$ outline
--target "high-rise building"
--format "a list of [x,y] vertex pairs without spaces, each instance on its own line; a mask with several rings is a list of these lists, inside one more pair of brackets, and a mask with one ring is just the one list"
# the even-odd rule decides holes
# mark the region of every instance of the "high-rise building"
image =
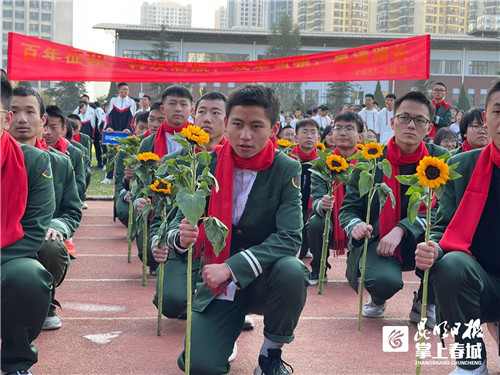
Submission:
[[227,20],[229,28],[246,28],[261,29],[265,28],[265,19],[264,15],[265,9],[265,4],[264,0],[228,0],[227,5]]
[[227,28],[227,12],[226,7],[222,6],[217,10],[215,10],[215,14],[214,27],[217,29],[222,29]]
[[141,24],[146,25],[163,25],[177,27],[191,27],[192,7],[190,4],[184,6],[172,1],[161,1],[152,3],[144,2],[141,8]]
[[370,32],[370,10],[373,5],[369,0],[360,0],[356,1],[346,0],[333,0],[329,1],[321,0],[301,0],[295,2],[293,11],[294,15],[294,20],[299,24],[299,29],[303,31],[336,32]]
[[274,24],[278,25],[283,14],[287,14],[292,20],[293,16],[293,0],[267,0],[265,3],[267,8],[265,12],[267,16],[266,15],[265,22],[265,28],[268,29],[272,28],[273,23]]
[[469,25],[473,30],[492,31],[500,31],[500,0],[486,0],[482,3],[483,11],[478,14],[475,25],[472,19],[472,28],[470,23]]
[[[13,32],[48,40],[67,45],[72,45],[73,25],[73,2],[65,0],[50,0],[46,1],[32,0],[2,0],[2,27],[1,40],[2,50],[0,56],[2,66],[5,70],[7,66],[8,32]],[[32,87],[40,89],[50,87],[50,82],[44,82],[32,82]]]

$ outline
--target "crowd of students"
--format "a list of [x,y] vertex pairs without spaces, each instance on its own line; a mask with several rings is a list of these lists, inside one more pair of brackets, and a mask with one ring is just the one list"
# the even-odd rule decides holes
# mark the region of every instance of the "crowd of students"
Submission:
[[[84,96],[74,115],[66,117],[56,105],[46,107],[36,91],[20,86],[13,89],[2,75],[0,131],[1,140],[2,206],[2,371],[11,374],[30,374],[29,368],[37,361],[37,351],[32,343],[42,329],[58,329],[62,323],[56,312],[55,288],[62,283],[70,263],[69,242],[81,220],[90,163],[90,145],[101,147],[95,131],[133,133],[141,139],[140,152],[155,152],[163,161],[185,155],[172,136],[194,122],[211,136],[206,149],[213,153],[209,168],[219,183],[219,191],[208,198],[207,217],[216,211],[229,230],[228,242],[218,257],[200,238],[200,227],[190,225],[179,209],[169,222],[167,246],[159,248],[158,235],[161,219],[154,216],[149,223],[147,248],[149,272],[155,276],[158,265],[165,262],[162,314],[171,319],[186,319],[187,247],[194,244],[191,373],[204,375],[228,373],[237,352],[236,340],[242,330],[254,327],[249,313],[264,314],[264,335],[254,374],[288,374],[293,371],[282,358],[283,345],[293,342],[294,332],[307,298],[307,288],[328,275],[320,275],[321,245],[326,211],[333,210],[329,246],[337,254],[348,252],[346,278],[356,292],[358,288],[363,241],[368,238],[368,255],[364,285],[369,295],[362,312],[366,318],[383,318],[391,298],[403,287],[402,272],[413,271],[421,278],[424,269],[431,269],[426,325],[431,328],[440,321],[461,324],[456,344],[478,347],[481,355],[474,361],[460,357],[452,374],[487,374],[485,348],[481,336],[461,335],[470,319],[487,323],[498,344],[500,293],[500,261],[496,249],[498,226],[496,218],[500,203],[500,81],[488,91],[485,109],[472,109],[459,120],[460,145],[441,92],[437,90],[432,102],[421,92],[410,92],[398,98],[388,93],[385,111],[373,111],[373,96],[367,94],[364,109],[357,112],[346,106],[330,119],[327,106],[320,107],[316,118],[298,112],[280,124],[281,101],[272,88],[256,84],[245,84],[232,91],[228,98],[217,92],[207,93],[194,103],[190,90],[177,84],[166,88],[159,103],[141,99],[141,110],[135,113],[135,103],[128,95],[128,84],[119,83],[119,96],[111,101],[105,118],[90,111]],[[348,158],[358,152],[357,144],[367,139],[387,144],[379,160],[387,159],[393,168],[390,179],[376,172],[375,183],[385,182],[393,190],[396,206],[386,206],[366,224],[367,196],[361,197],[358,188],[359,172],[354,172],[348,184],[329,196],[327,183],[311,172],[309,162],[318,158],[317,143],[321,141],[332,153]],[[407,186],[399,184],[395,175],[415,173],[417,164],[424,156],[442,156],[450,149],[454,154],[449,163],[459,162],[460,180],[449,181],[440,202],[433,207],[431,241],[424,244],[425,219],[420,213],[412,225],[407,218]],[[152,200],[130,195],[133,168],[124,166],[122,153],[117,154],[114,170],[107,180],[115,179],[114,216],[128,226],[128,205],[131,200],[136,215]],[[419,323],[422,304],[422,284],[409,305],[409,320]],[[296,143],[289,155],[276,149],[276,136]],[[142,236],[133,228],[142,260]],[[185,370],[184,351],[178,357],[179,368]],[[378,213],[380,204],[375,197],[370,210]],[[433,143],[424,141],[439,126]],[[300,260],[311,255],[310,270]],[[6,182],[15,177],[17,188]],[[157,307],[158,293],[151,297]]]

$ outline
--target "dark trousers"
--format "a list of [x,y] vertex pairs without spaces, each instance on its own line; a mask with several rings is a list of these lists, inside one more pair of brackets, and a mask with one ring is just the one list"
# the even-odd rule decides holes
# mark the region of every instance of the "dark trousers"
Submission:
[[94,146],[97,163],[99,165],[103,165],[102,162],[102,153],[101,136],[99,132],[97,130],[96,132],[95,137],[93,142]]
[[[323,242],[323,235],[325,222],[325,218],[315,214],[309,220],[306,225],[307,229],[307,236],[310,250],[313,256],[310,265],[312,270],[319,272],[321,259],[321,255]],[[329,236],[329,248],[333,244],[333,240],[332,236],[333,232],[333,221],[331,221]],[[328,262],[329,250],[328,248],[327,255],[327,267],[331,268]]]
[[[148,237],[147,246],[147,266],[152,267],[156,269],[158,265],[159,264],[155,261],[152,252],[150,239],[150,229],[148,224],[148,234],[147,239]],[[142,228],[137,228],[137,235],[136,240],[138,251],[138,256],[142,262],[143,258],[143,233]]]
[[[489,273],[472,257],[463,252],[456,251],[445,254],[431,269],[431,274],[439,308],[444,318],[451,327],[461,324],[458,333],[455,337],[455,342],[467,346],[481,344],[481,358],[476,360],[479,364],[466,364],[457,359],[457,366],[470,370],[478,367],[486,358],[485,345],[482,338],[473,335],[469,338],[462,336],[467,329],[466,325],[472,320],[480,319],[480,323],[500,321],[500,276]],[[465,361],[472,360],[464,357]]]
[[[213,300],[202,312],[193,312],[192,318],[191,355],[191,375],[216,375],[228,373],[230,369],[228,359],[233,349],[234,344],[241,331],[246,314],[253,313],[264,315],[264,336],[275,342],[282,343],[290,343],[294,338],[294,331],[306,300],[309,272],[302,262],[295,257],[287,256],[277,260],[271,267],[244,289],[236,291],[234,301]],[[178,360],[179,367],[184,371],[184,352],[182,352]]]

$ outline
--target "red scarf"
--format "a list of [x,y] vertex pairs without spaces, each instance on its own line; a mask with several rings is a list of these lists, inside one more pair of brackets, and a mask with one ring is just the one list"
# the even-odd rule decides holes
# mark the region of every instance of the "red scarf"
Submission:
[[[417,163],[426,156],[430,156],[424,142],[421,142],[419,146],[415,152],[409,155],[402,155],[400,148],[396,145],[394,135],[389,141],[387,145],[387,150],[386,159],[391,163],[392,169],[391,178],[387,178],[384,173],[383,178],[383,182],[387,184],[392,191],[396,202],[394,209],[388,200],[380,213],[379,222],[379,239],[381,239],[391,231],[401,219],[401,186],[395,177],[400,174],[400,166]],[[401,264],[402,262],[401,249],[399,245],[393,255],[397,256]],[[419,213],[425,212],[425,204],[421,204]],[[436,200],[435,197],[432,203],[432,208],[435,204]]]
[[[450,105],[452,104],[447,103],[443,100],[440,102],[436,104],[436,103],[433,98],[432,101],[431,101],[435,108],[435,113],[437,113],[438,109],[438,107],[443,106],[445,111],[452,106]],[[436,134],[436,126],[433,124],[431,124],[432,126],[430,133],[427,136],[427,137],[434,138]]]
[[41,141],[37,138],[36,137],[35,146],[35,147],[41,150],[49,150],[48,146],[46,144],[45,139],[42,139]]
[[297,145],[291,150],[291,154],[293,154],[297,156],[300,160],[298,161],[304,162],[308,162],[314,160],[318,158],[318,154],[317,149],[318,148],[314,147],[313,151],[308,154],[305,153],[301,151],[299,145]]
[[81,143],[81,140],[80,133],[78,132],[74,135],[73,140],[79,143]]
[[0,194],[1,214],[1,226],[0,247],[2,248],[10,245],[16,242],[24,236],[21,220],[25,212],[27,201],[28,189],[28,185],[26,169],[24,162],[24,155],[21,148],[11,135],[4,130],[0,142],[1,147],[0,152],[0,169],[2,182]]
[[[335,256],[342,255],[345,253],[345,249],[347,248],[349,240],[344,230],[340,225],[339,218],[339,212],[342,205],[345,194],[345,188],[341,186],[342,187],[337,188],[333,194],[334,198],[334,205],[332,214],[334,225],[333,232],[334,238],[334,242],[333,247]],[[331,154],[338,155],[342,156],[336,147]],[[353,165],[358,161],[354,159],[348,162]],[[335,189],[341,182],[339,181],[334,184],[333,188]]]
[[61,153],[66,154],[67,145],[68,145],[67,141],[65,140],[61,137],[59,137],[57,143],[52,147],[54,148],[61,152]]
[[462,144],[462,152],[464,152],[469,151],[474,149],[470,146],[470,143],[469,145],[466,139]]
[[144,134],[143,140],[144,139],[151,135],[151,133],[148,129]]
[[276,149],[279,149],[279,146],[278,145],[276,136],[274,136],[270,138],[271,142],[273,143],[273,147]]
[[453,251],[462,251],[472,256],[470,249],[473,237],[480,219],[488,196],[492,173],[493,169],[493,165],[500,166],[500,151],[495,145],[492,140],[490,143],[480,154],[469,182],[459,205],[439,244],[442,249],[446,252]]
[[164,132],[166,132],[172,135],[176,132],[179,132],[190,124],[189,120],[183,125],[179,127],[175,128],[170,126],[164,121],[156,133],[154,141],[154,153],[158,155],[161,158],[170,152],[167,149],[167,138]]
[[[251,158],[247,159],[239,157],[234,151],[230,143],[228,142],[222,146],[216,146],[215,151],[218,158],[215,173],[215,177],[219,184],[219,191],[215,193],[215,187],[212,187],[212,193],[210,199],[208,211],[208,216],[212,216],[217,218],[225,224],[229,230],[224,249],[219,253],[218,258],[214,252],[211,243],[205,239],[204,252],[204,264],[222,264],[230,257],[232,222],[233,189],[234,171],[234,167],[255,171],[259,171],[267,169],[273,164],[275,152],[275,149],[270,139],[264,149]],[[218,294],[225,291],[228,282],[224,282],[218,287],[210,290],[212,294]]]

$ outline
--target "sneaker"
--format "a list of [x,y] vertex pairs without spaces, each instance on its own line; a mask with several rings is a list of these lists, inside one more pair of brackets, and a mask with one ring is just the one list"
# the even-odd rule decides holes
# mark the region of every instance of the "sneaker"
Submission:
[[369,299],[364,305],[362,309],[362,315],[363,317],[372,318],[382,318],[385,316],[386,302],[382,305],[378,305],[373,302]]
[[6,372],[2,371],[2,375],[33,375],[33,373],[29,370],[20,370],[22,371]]
[[43,330],[54,330],[59,329],[62,325],[61,318],[56,314],[53,316],[47,316],[43,324],[42,329]]
[[[411,311],[409,315],[410,321],[416,323],[420,323],[421,317],[421,313],[422,301],[418,297],[417,293],[414,291],[414,297]],[[426,326],[431,329],[433,329],[436,323],[435,305],[431,304],[427,304],[426,318],[427,318],[426,322]]]
[[[310,274],[310,278],[309,281],[310,285],[317,285],[319,282],[319,270],[312,270]],[[326,271],[325,270],[325,275],[323,279],[324,283],[325,282],[328,280],[326,275]]]
[[468,370],[461,368],[457,366],[453,371],[448,374],[451,375],[488,375],[488,371],[486,365],[486,361],[484,361],[481,365],[481,366],[477,368],[472,370]]
[[252,330],[254,327],[254,322],[253,318],[251,318],[248,314],[247,316],[246,314],[245,319],[242,329],[243,331]]
[[228,362],[232,362],[235,358],[237,354],[237,344],[235,341],[233,348],[233,350],[231,354],[228,359]]
[[150,266],[149,269],[149,274],[152,276],[156,276],[157,274],[157,268]]
[[76,259],[76,252],[75,247],[71,241],[67,240],[65,242],[66,247],[68,251],[68,253],[71,259]]
[[102,170],[105,171],[106,171],[106,167],[107,166],[103,165]]
[[111,184],[111,180],[107,178],[106,178],[100,182],[102,183],[100,184]]
[[84,209],[88,209],[88,205],[85,203],[83,203],[81,208]]
[[[254,371],[254,375],[285,375],[293,373],[293,369],[291,365],[282,360],[281,357],[282,349],[268,349],[268,358],[260,354],[258,361],[259,363],[257,367]],[[291,372],[288,371],[283,365],[289,366]]]
[[313,255],[309,249],[304,257],[305,258],[313,258]]

